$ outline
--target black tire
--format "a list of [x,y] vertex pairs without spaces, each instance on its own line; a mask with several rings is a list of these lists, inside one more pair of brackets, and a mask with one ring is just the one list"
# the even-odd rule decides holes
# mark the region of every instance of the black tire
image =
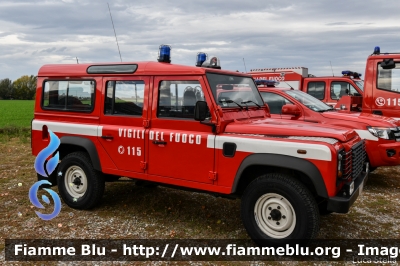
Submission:
[[57,176],[57,181],[60,194],[66,204],[72,208],[79,209],[88,209],[92,208],[99,203],[104,193],[105,183],[103,174],[94,169],[87,153],[81,152],[73,152],[64,157],[59,165],[58,170],[62,174]]
[[288,175],[280,173],[270,173],[259,177],[250,183],[245,190],[242,196],[241,205],[241,214],[243,223],[250,237],[260,246],[280,246],[288,243],[292,244],[315,238],[319,230],[319,216],[318,207],[314,198],[308,189],[302,183]]

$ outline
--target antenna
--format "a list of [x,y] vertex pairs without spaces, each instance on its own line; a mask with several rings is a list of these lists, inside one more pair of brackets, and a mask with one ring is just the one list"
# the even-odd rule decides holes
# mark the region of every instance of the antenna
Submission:
[[76,57],[77,64],[79,64],[78,58]]
[[122,59],[120,51],[118,42],[116,33],[112,17],[110,9],[109,4],[107,3],[109,11],[112,24],[114,31],[115,36],[118,49],[120,57],[121,63],[122,61]]
[[334,75],[332,65],[330,60],[331,72],[332,70],[332,75],[334,78]]
[[244,68],[245,66],[245,71],[247,74],[247,71],[245,63],[245,59],[243,57]]

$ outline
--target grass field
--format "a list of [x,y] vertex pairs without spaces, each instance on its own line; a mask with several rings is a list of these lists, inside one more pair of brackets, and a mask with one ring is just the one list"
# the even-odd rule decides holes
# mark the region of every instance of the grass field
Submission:
[[34,100],[0,100],[0,128],[9,127],[18,127],[29,128],[31,121],[33,117],[34,109]]

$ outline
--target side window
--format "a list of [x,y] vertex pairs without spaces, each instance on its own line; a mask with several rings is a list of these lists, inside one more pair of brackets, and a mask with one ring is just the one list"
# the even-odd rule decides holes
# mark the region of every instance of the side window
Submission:
[[161,81],[159,85],[158,109],[157,116],[160,117],[166,117],[183,118],[194,119],[194,109],[197,101],[204,101],[204,94],[199,82],[197,81]]
[[307,93],[320,100],[323,100],[325,97],[325,82],[321,82],[320,81],[316,82],[309,82],[308,85],[307,89]]
[[339,100],[343,95],[354,95],[359,92],[349,83],[347,82],[332,82],[331,85],[330,93],[331,95],[331,99],[335,100]]
[[290,104],[294,104],[285,98],[277,94],[268,92],[261,92],[261,96],[262,96],[265,103],[267,103],[271,114],[281,114],[282,109],[283,105]]
[[380,89],[390,91],[400,92],[400,65],[397,61],[396,67],[392,69],[383,69],[378,63],[377,87]]
[[143,111],[144,89],[145,85],[144,81],[108,81],[106,85],[106,94],[104,110],[104,114],[115,115],[128,115],[141,116]]
[[43,96],[42,107],[45,109],[56,109],[70,111],[89,111],[93,110],[94,100],[95,82],[90,80],[82,81],[83,80],[76,81],[71,80],[67,81],[45,81],[43,85]]

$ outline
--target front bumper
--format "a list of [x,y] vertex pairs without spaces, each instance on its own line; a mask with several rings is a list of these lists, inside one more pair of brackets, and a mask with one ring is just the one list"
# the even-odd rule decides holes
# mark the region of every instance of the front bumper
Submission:
[[[378,160],[379,167],[380,166],[392,166],[399,165],[400,163],[400,142],[396,142],[394,143],[382,144],[378,145],[378,149],[379,151],[380,157]],[[390,158],[389,156],[390,153]]]
[[343,196],[339,196],[343,194],[341,190],[341,193],[340,191],[338,196],[337,196],[331,197],[327,200],[327,210],[332,212],[341,213],[347,213],[353,204],[360,194],[361,194],[366,182],[367,182],[369,171],[369,166],[367,163],[366,170],[366,171],[361,173],[354,181],[354,190],[352,194],[350,195]]

